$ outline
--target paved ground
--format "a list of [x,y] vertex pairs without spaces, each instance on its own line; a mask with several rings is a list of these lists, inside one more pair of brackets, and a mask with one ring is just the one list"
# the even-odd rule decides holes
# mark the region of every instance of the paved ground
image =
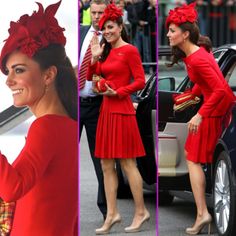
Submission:
[[[184,200],[179,198],[175,198],[173,204],[169,206],[161,207],[158,208],[158,232],[159,232],[158,236],[187,236],[187,234],[185,234],[185,229],[193,224],[195,219],[196,211],[195,204],[192,202]],[[217,236],[216,230],[214,224],[211,225],[212,228],[211,231],[211,236]],[[207,235],[207,227],[205,227],[202,231],[201,236]]]
[[[87,142],[85,138],[85,131],[83,133],[80,144],[80,236],[90,236],[95,235],[94,230],[102,225],[103,221],[102,216],[99,211],[96,205],[96,201],[97,183],[95,178],[95,174],[93,169],[92,162],[89,155]],[[132,219],[133,213],[133,203],[132,199],[122,199],[118,201],[118,207],[122,217],[122,221],[120,225],[116,225],[112,228],[111,235],[118,236],[127,236],[127,233],[124,232],[124,228],[130,224]],[[134,235],[141,236],[156,236],[156,197],[155,193],[146,191],[145,194],[145,200],[147,207],[151,214],[151,219],[143,225],[143,231],[142,231]]]

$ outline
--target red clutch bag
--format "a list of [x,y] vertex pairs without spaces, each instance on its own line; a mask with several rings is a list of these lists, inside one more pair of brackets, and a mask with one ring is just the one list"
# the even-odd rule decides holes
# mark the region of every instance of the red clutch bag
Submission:
[[93,84],[92,88],[95,93],[105,92],[107,89],[106,84],[107,86],[106,80],[100,76],[99,76],[95,74],[93,76],[92,82],[93,80]]
[[175,94],[173,95],[174,105],[173,107],[174,111],[182,111],[189,107],[198,103],[202,100],[201,99],[193,94],[192,94],[190,90],[188,90],[180,94]]

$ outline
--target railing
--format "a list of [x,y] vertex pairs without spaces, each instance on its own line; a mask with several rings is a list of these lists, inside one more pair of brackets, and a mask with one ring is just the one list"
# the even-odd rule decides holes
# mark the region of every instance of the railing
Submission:
[[[207,3],[197,7],[198,13],[199,15],[198,22],[200,29],[201,34],[204,35],[209,36],[212,42],[214,48],[224,44],[232,43],[236,43],[236,4],[229,6],[226,5],[222,6],[213,6]],[[165,25],[166,16],[168,15],[169,9],[173,9],[175,6],[172,2],[172,4],[167,1],[159,1],[158,8],[158,42],[159,46],[168,45],[168,40],[166,36],[167,32]]]
[[29,109],[30,108],[25,107],[17,108],[12,105],[12,106],[0,113],[0,134],[2,134],[13,128],[21,123],[27,119],[33,115]]

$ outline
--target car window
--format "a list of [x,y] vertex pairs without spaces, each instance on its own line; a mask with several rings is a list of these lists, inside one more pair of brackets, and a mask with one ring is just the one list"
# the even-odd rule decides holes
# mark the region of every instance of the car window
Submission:
[[172,61],[171,60],[169,56],[163,56],[158,58],[158,79],[169,77],[171,77],[175,78],[175,88],[179,87],[178,86],[183,80],[186,77],[187,73],[186,74],[185,66],[183,62],[179,62],[179,64],[176,64],[171,67],[167,67],[166,63],[167,64],[168,64]]
[[171,91],[175,90],[175,79],[171,77],[166,77],[164,78],[159,78],[158,81],[158,90],[167,91]]
[[221,50],[218,50],[213,52],[214,58],[215,58],[218,63],[219,61],[224,54],[227,50],[225,49]]
[[228,82],[230,86],[233,90],[236,90],[236,61],[231,67],[227,73],[225,78]]

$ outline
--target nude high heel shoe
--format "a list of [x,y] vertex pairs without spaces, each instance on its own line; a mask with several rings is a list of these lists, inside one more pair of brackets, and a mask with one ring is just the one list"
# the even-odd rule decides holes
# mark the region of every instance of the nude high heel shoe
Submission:
[[143,224],[150,219],[150,214],[147,210],[143,218],[140,222],[139,225],[138,225],[134,227],[130,226],[125,228],[125,232],[127,233],[131,233],[138,232],[140,231]]
[[117,223],[121,222],[121,218],[120,214],[117,214],[110,222],[106,222],[106,220],[104,224],[102,227],[95,230],[96,235],[110,234],[109,233],[113,225]]
[[186,229],[186,233],[190,235],[195,235],[199,234],[204,227],[204,226],[208,225],[208,235],[210,235],[211,226],[212,218],[210,214],[207,215],[207,216],[200,221],[196,226],[196,223],[193,227],[189,228]]

